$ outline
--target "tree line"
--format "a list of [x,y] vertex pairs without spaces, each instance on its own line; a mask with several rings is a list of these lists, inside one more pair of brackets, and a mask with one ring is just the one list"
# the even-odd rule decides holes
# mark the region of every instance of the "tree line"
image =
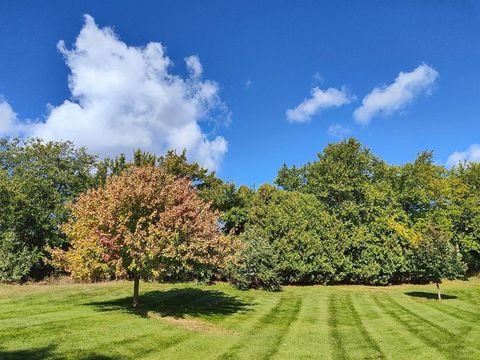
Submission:
[[[442,278],[461,278],[479,271],[480,265],[480,164],[462,162],[450,170],[434,163],[432,152],[421,152],[413,162],[400,165],[388,164],[353,138],[328,146],[311,162],[299,167],[282,165],[273,184],[253,188],[225,182],[195,162],[189,162],[185,152],[170,151],[160,157],[137,150],[129,161],[125,155],[100,159],[70,142],[44,142],[38,139],[1,139],[0,145],[0,281],[12,282],[43,278],[59,271],[66,271],[83,280],[122,278],[177,281],[196,279],[225,279],[242,288],[278,289],[281,284],[335,284],[342,283],[384,285],[396,283],[433,281],[439,283]],[[95,252],[95,246],[110,250]]]

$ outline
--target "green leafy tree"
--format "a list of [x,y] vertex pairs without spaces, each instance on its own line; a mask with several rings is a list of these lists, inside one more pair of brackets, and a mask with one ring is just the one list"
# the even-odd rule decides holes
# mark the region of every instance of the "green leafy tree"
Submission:
[[432,282],[436,284],[438,295],[438,299],[441,300],[440,284],[443,278],[452,280],[465,277],[466,266],[462,261],[460,252],[452,245],[448,237],[442,232],[430,227],[428,230],[414,246],[412,257],[414,278],[418,281],[423,281]]
[[[391,182],[395,172],[394,168],[389,166],[371,153],[369,149],[365,148],[356,140],[352,138],[335,144],[330,144],[319,154],[317,160],[307,164],[301,169],[293,168],[287,169],[284,165],[278,174],[282,177],[277,178],[277,184],[284,183],[301,183],[300,192],[314,195],[325,207],[330,213],[341,219],[354,225],[364,224],[373,220],[379,214],[398,206]],[[299,179],[294,180],[297,174]]]
[[433,153],[429,151],[424,151],[419,154],[413,163],[408,163],[398,168],[398,173],[394,181],[395,191],[400,204],[408,215],[413,225],[418,220],[426,218],[435,212],[443,209],[449,205],[449,187],[446,169],[442,166],[435,165],[433,161]]
[[448,211],[448,217],[451,222],[453,242],[458,245],[464,259],[468,266],[470,274],[474,274],[480,271],[480,163],[467,163],[465,164],[460,164],[452,169],[450,173],[449,179],[451,191],[450,204]]
[[305,184],[305,173],[304,175],[305,168],[303,167],[298,168],[294,166],[290,168],[284,163],[280,169],[279,169],[275,183],[277,185],[284,190],[291,191],[300,191]]
[[331,251],[336,255],[332,258],[331,265],[344,269],[334,277],[333,281],[344,281],[354,283],[385,284],[401,281],[408,275],[407,257],[409,240],[396,231],[400,228],[391,225],[409,221],[397,199],[393,183],[396,178],[397,169],[387,164],[375,156],[355,139],[349,139],[339,143],[328,145],[315,161],[307,164],[301,168],[288,168],[284,165],[280,170],[276,183],[286,189],[294,188],[317,199],[307,201],[319,212],[327,212],[338,221],[337,239],[329,240],[334,244],[341,242],[341,247]]
[[283,282],[290,283],[332,283],[343,280],[345,274],[345,270],[349,267],[348,260],[345,256],[346,239],[341,237],[340,228],[340,223],[324,209],[322,205],[313,195],[279,190],[269,185],[263,185],[258,190],[252,200],[248,213],[246,228],[258,234],[262,234],[262,238],[267,240],[275,253],[276,264],[275,266]]
[[0,281],[7,282],[18,282],[24,279],[29,273],[32,267],[33,267],[42,259],[42,252],[38,249],[31,249],[27,247],[25,243],[18,239],[15,233],[8,231],[0,234]]
[[[3,258],[3,263],[13,261],[20,264],[27,256],[30,261],[25,261],[22,267],[23,279],[27,277],[39,278],[46,275],[51,269],[44,264],[38,254],[43,252],[44,245],[57,246],[66,246],[68,241],[65,236],[59,228],[60,224],[66,221],[69,216],[66,203],[74,198],[78,194],[93,185],[93,178],[91,174],[95,164],[95,157],[87,154],[84,148],[75,148],[71,142],[44,142],[38,139],[21,140],[15,139],[0,139],[0,237],[4,243],[1,247],[5,248],[12,247],[12,256],[18,256],[17,260]],[[11,276],[4,271],[2,278]],[[18,278],[18,271],[10,275]],[[30,269],[26,270],[27,263]],[[9,233],[14,235],[1,235]]]

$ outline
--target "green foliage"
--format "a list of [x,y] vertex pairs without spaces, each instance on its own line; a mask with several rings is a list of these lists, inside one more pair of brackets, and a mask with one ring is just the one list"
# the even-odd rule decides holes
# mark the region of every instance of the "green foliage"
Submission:
[[229,280],[238,288],[244,290],[251,288],[272,291],[278,291],[281,287],[281,281],[276,266],[276,254],[270,243],[263,232],[257,228],[253,229],[247,229],[241,236],[243,246],[236,263],[231,264],[227,270]]
[[290,192],[276,189],[269,185],[264,185],[258,190],[253,199],[249,212],[247,226],[267,240],[275,254],[275,268],[283,282],[290,283],[330,283],[341,281],[345,275],[345,269],[349,267],[348,260],[344,255],[344,247],[346,243],[340,231],[340,223],[326,211],[314,196],[297,192]]
[[414,250],[412,255],[413,273],[416,281],[440,283],[443,279],[447,279],[451,280],[464,278],[466,269],[466,265],[462,262],[461,255],[457,249],[453,246],[445,234],[433,228],[429,228],[426,234],[414,246]]
[[[45,143],[38,139],[24,140],[26,141],[2,139],[0,145],[0,235],[10,232],[14,234],[16,239],[20,239],[28,251],[34,253],[42,252],[45,246],[67,246],[67,239],[58,227],[70,216],[65,206],[66,202],[73,200],[76,195],[92,186],[93,182],[91,172],[95,164],[95,157],[87,154],[83,148],[77,149],[69,142],[51,142]],[[30,271],[25,272],[30,276],[37,278],[45,275],[48,269],[42,262],[38,256],[34,256],[31,261],[25,261],[25,266],[30,266]],[[14,256],[19,256],[15,263],[20,263],[25,257],[24,247],[20,247]]]
[[468,265],[469,271],[474,273],[480,271],[480,169],[480,164],[476,163],[469,163],[467,164],[461,164],[452,170],[450,175],[451,189],[452,187],[451,203],[448,214],[450,220],[454,243],[458,245],[463,258]]
[[305,185],[304,168],[298,168],[294,166],[290,168],[284,163],[278,172],[277,178],[274,183],[284,190],[291,191],[296,191],[301,190],[303,185]]
[[379,218],[379,221],[368,226],[359,226],[352,229],[350,237],[350,241],[346,247],[345,255],[348,259],[350,266],[343,282],[351,283],[379,285],[384,285],[401,282],[405,276],[404,273],[408,271],[407,266],[406,254],[409,245],[405,246],[406,241],[391,229]]
[[367,149],[354,139],[350,139],[343,142],[328,145],[322,153],[318,155],[318,161],[305,165],[305,174],[306,181],[303,192],[313,194],[327,207],[328,211],[344,220],[358,225],[372,220],[378,209],[389,207],[392,203],[390,187],[388,181],[388,166],[376,157]]
[[[267,288],[278,279],[282,283],[355,283],[380,285],[414,280],[423,282],[418,263],[413,261],[420,254],[417,245],[433,227],[447,239],[447,249],[456,248],[467,265],[469,274],[480,271],[480,164],[470,163],[460,164],[450,170],[434,163],[432,151],[421,152],[413,162],[402,165],[388,165],[353,138],[327,146],[318,154],[317,159],[302,166],[282,166],[275,181],[276,187],[264,184],[258,190],[225,182],[196,162],[188,161],[186,152],[169,151],[161,156],[137,150],[129,161],[124,154],[112,159],[106,158],[98,161],[83,149],[78,149],[68,142],[44,143],[38,139],[25,140],[0,140],[0,235],[3,249],[13,249],[4,264],[21,264],[21,279],[44,276],[50,270],[36,254],[42,254],[46,246],[67,250],[71,242],[57,226],[72,217],[64,205],[89,188],[104,187],[110,175],[119,175],[131,167],[153,165],[177,179],[189,179],[201,198],[219,213],[218,222],[224,233],[242,242],[244,263],[239,263],[235,273],[237,285]],[[170,268],[162,276],[169,280],[183,280],[192,278],[192,272],[182,264]],[[212,278],[208,270],[202,270],[193,277]]]
[[264,185],[257,191],[251,203],[248,215],[247,229],[251,232],[256,233],[259,238],[266,239],[274,252],[275,263],[272,267],[277,272],[284,283],[311,283],[332,284],[341,282],[371,284],[386,284],[404,281],[409,277],[408,259],[410,248],[410,239],[393,226],[391,220],[380,217],[368,224],[356,225],[344,222],[328,212],[325,206],[314,195],[278,190],[268,185]]
[[30,249],[16,237],[15,233],[8,231],[0,234],[0,282],[16,282],[24,280],[30,273],[31,269],[38,265],[42,255],[38,249]]

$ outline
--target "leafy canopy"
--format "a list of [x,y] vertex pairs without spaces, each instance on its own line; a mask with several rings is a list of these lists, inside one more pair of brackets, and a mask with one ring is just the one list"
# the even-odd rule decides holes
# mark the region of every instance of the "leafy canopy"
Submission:
[[74,278],[93,280],[112,277],[138,279],[149,279],[158,278],[173,267],[181,266],[187,269],[199,268],[205,270],[222,267],[230,246],[228,238],[222,235],[218,225],[218,213],[212,210],[210,204],[201,199],[187,178],[178,179],[157,167],[148,165],[139,167],[131,167],[117,175],[108,178],[104,187],[89,190],[79,196],[75,203],[70,206],[72,216],[63,228],[71,242],[69,250],[52,249],[53,261],[57,266],[63,266]]

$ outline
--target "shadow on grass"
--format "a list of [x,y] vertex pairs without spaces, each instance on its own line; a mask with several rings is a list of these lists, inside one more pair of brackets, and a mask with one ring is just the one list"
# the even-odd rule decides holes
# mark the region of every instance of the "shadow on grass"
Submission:
[[[54,353],[55,346],[49,346],[47,347],[37,348],[33,349],[19,350],[8,351],[0,348],[0,360],[33,360],[56,359],[61,359],[65,358]],[[93,353],[90,354],[82,355],[76,357],[77,359],[84,360],[110,360],[115,358]]]
[[136,309],[132,305],[132,297],[128,297],[124,298],[101,302],[94,302],[86,304],[96,307],[98,311],[114,311],[121,310],[144,317],[148,317],[148,312],[154,312],[163,317],[168,316],[179,318],[183,318],[187,315],[196,317],[199,316],[224,316],[249,310],[249,304],[235,297],[227,295],[221,291],[211,290],[204,290],[192,288],[176,288],[166,291],[153,291],[147,292],[140,296],[139,305]]
[[[422,298],[431,299],[438,299],[438,297],[437,293],[427,292],[406,292],[405,294],[412,297]],[[442,294],[441,296],[442,300],[457,299],[457,296]]]
[[53,356],[52,352],[54,349],[53,345],[48,347],[38,348],[35,349],[7,351],[0,348],[0,359],[5,360],[32,360],[52,358]]

